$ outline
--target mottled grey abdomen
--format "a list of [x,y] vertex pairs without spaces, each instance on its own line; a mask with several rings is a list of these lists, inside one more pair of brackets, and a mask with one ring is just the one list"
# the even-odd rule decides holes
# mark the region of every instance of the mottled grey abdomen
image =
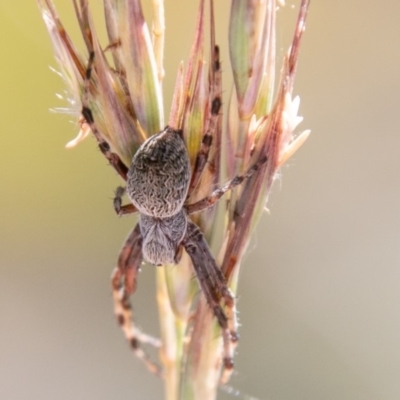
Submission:
[[186,147],[180,132],[168,127],[165,130],[151,137],[142,144],[134,156],[128,173],[127,186],[127,193],[135,207],[142,213],[153,217],[162,218],[169,217],[175,214],[181,209],[186,198],[190,181],[190,163]]

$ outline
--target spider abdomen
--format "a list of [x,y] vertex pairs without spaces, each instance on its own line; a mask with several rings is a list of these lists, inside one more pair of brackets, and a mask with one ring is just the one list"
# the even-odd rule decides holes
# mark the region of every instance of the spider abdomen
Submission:
[[163,131],[147,139],[140,147],[133,157],[131,165],[129,169],[127,183],[127,193],[133,203],[140,213],[159,218],[165,218],[173,215],[180,211],[186,198],[190,181],[190,163],[189,158],[181,132],[168,127],[166,127]]
[[163,218],[155,218],[141,213],[139,222],[141,234],[143,239],[142,248],[143,256],[145,260],[155,265],[174,264],[179,246],[186,232],[187,224],[187,218],[185,212],[182,210],[171,217]]

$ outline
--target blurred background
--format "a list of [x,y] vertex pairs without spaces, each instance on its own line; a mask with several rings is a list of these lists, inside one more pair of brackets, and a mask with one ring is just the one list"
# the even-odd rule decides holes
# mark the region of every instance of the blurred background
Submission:
[[[221,389],[218,399],[309,400],[395,400],[400,398],[400,133],[399,129],[400,55],[400,2],[396,0],[381,2],[312,0],[300,57],[295,92],[301,96],[300,114],[306,118],[298,129],[312,129],[309,140],[282,170],[268,204],[270,214],[265,213],[250,244],[243,265],[238,295],[241,327],[235,374],[231,382],[232,394]],[[92,138],[70,151],[63,145],[77,134],[77,126],[71,117],[49,113],[49,108],[66,106],[54,96],[64,90],[62,81],[47,66],[55,66],[51,45],[35,1],[0,1],[1,72],[0,77],[0,179],[2,191],[0,199],[0,398],[10,400],[45,399],[162,399],[162,383],[132,357],[113,316],[109,278],[121,245],[132,224],[131,218],[116,219],[111,204],[114,188],[121,182],[98,151]],[[166,1],[166,70],[165,93],[167,113],[178,62],[187,58],[193,33],[197,2]],[[148,333],[158,333],[153,267],[142,270],[134,303],[138,322]],[[278,53],[282,57],[292,36],[298,2],[291,1],[279,12]],[[218,0],[217,8],[218,42],[221,46],[224,71],[229,72],[229,60],[226,43],[229,0]],[[58,0],[55,5],[74,39],[80,40],[71,2]],[[101,1],[90,1],[103,33]],[[224,77],[227,94],[230,80]]]

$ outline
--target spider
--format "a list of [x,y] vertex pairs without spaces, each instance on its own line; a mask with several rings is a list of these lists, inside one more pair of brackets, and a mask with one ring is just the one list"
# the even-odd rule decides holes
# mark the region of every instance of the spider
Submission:
[[[223,341],[223,368],[229,371],[233,370],[233,350],[238,338],[235,328],[235,299],[228,286],[224,275],[218,266],[201,231],[195,223],[191,221],[189,215],[203,210],[214,205],[225,193],[238,185],[255,173],[266,160],[263,156],[246,173],[235,177],[203,199],[190,205],[188,200],[199,179],[206,164],[212,140],[212,132],[206,132],[203,136],[201,147],[192,172],[182,130],[167,126],[160,132],[150,137],[142,144],[134,155],[129,168],[122,162],[118,155],[114,153],[97,128],[91,110],[88,105],[88,88],[94,61],[94,52],[91,50],[85,78],[85,93],[82,100],[82,115],[97,140],[101,151],[120,176],[126,181],[126,187],[121,186],[116,189],[113,205],[118,216],[139,212],[139,221],[128,236],[119,255],[117,265],[112,274],[112,284],[115,314],[133,351],[147,366],[154,373],[161,374],[160,368],[152,362],[140,345],[142,343],[158,344],[157,340],[142,333],[134,327],[129,296],[135,292],[138,273],[143,260],[158,266],[178,263],[183,249],[190,256],[199,285],[221,329]],[[216,95],[211,104],[211,118],[217,118],[220,112],[221,98]],[[126,193],[130,200],[130,204],[122,205],[122,196]],[[215,59],[214,68],[219,69],[219,60]],[[218,54],[217,46],[214,53]]]

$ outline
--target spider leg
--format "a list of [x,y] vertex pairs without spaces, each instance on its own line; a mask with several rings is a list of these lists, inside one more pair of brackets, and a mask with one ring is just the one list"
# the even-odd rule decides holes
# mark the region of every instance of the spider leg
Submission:
[[122,205],[122,197],[125,193],[127,188],[120,186],[116,188],[115,195],[113,202],[114,209],[117,215],[120,216],[129,214],[134,213],[138,211],[136,207],[131,203],[124,205]]
[[[223,340],[223,370],[221,378],[222,383],[227,382],[233,370],[234,365],[233,361],[234,351],[238,340],[238,336],[236,332],[237,327],[235,301],[234,297],[227,284],[225,277],[217,265],[211,253],[207,243],[199,228],[192,222],[188,219],[187,232],[185,239],[181,242],[191,259],[202,291],[208,303],[214,314],[221,329]],[[223,298],[225,306],[225,312],[220,303]]]
[[157,375],[162,376],[161,368],[151,360],[146,352],[140,347],[140,343],[146,343],[158,348],[162,345],[159,340],[143,333],[133,324],[132,308],[128,298],[136,290],[137,277],[143,257],[142,256],[142,239],[138,223],[128,237],[120,253],[117,266],[114,270],[111,277],[114,305],[114,312],[127,340],[133,352],[146,366],[149,370]]
[[212,67],[210,97],[212,98],[210,106],[210,115],[208,128],[202,139],[200,150],[196,158],[189,188],[189,193],[191,193],[197,186],[207,162],[209,153],[216,130],[217,130],[221,106],[222,106],[221,95],[221,75],[219,53],[219,47],[215,45],[212,62]]
[[84,85],[84,94],[82,97],[82,108],[81,113],[86,122],[89,126],[98,143],[100,150],[114,168],[119,175],[126,181],[127,177],[128,168],[121,160],[117,154],[112,152],[109,144],[105,141],[103,137],[97,128],[93,116],[93,114],[89,106],[89,89],[95,54],[92,50],[90,54],[85,76]]
[[239,185],[246,179],[252,176],[256,172],[257,172],[262,165],[267,161],[267,157],[263,156],[251,167],[242,175],[238,175],[219,188],[218,188],[211,193],[211,195],[198,201],[195,203],[185,206],[187,212],[190,214],[198,212],[210,207],[216,203],[225,193]]

